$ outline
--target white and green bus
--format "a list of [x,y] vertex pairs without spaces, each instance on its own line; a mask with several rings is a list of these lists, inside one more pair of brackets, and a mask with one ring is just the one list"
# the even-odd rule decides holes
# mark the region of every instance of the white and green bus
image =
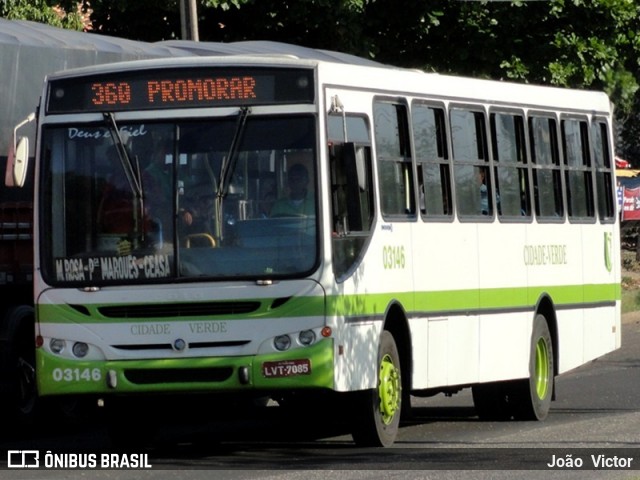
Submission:
[[411,398],[470,388],[480,418],[544,419],[549,411],[556,376],[620,347],[620,282],[619,233],[614,194],[612,107],[606,94],[437,75],[387,67],[318,52],[318,58],[271,54],[181,58],[129,62],[63,72],[47,78],[37,119],[35,269],[37,384],[40,396],[84,396],[104,401],[135,396],[152,405],[161,394],[212,394],[222,399],[269,397],[284,405],[298,404],[311,418],[337,411],[349,412],[350,430],[357,444],[389,446],[397,436],[401,412],[408,412]]

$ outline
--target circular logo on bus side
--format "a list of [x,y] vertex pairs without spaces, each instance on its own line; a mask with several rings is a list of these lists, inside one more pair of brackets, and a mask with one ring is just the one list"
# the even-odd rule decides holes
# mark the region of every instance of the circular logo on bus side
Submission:
[[175,350],[181,352],[185,350],[187,346],[187,344],[185,340],[181,339],[176,339],[173,344],[174,351]]

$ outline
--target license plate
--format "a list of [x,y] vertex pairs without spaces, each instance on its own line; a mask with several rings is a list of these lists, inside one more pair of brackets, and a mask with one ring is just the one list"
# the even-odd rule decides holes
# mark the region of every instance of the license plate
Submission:
[[309,359],[299,359],[293,360],[271,362],[264,362],[262,366],[263,376],[269,378],[277,378],[294,376],[299,375],[307,375],[311,374],[311,363]]

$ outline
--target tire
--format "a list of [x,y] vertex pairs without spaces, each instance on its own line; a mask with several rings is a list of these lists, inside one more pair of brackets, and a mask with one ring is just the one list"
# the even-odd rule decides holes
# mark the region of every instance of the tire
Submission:
[[554,386],[554,366],[553,345],[547,322],[543,315],[537,315],[534,321],[530,346],[529,379],[482,384],[472,387],[473,398],[476,411],[481,420],[496,421],[515,419],[520,420],[544,420],[548,414]]
[[377,358],[377,388],[355,394],[352,409],[354,423],[352,429],[352,436],[356,445],[363,447],[387,447],[392,445],[398,433],[402,407],[402,374],[398,350],[393,336],[387,331],[382,331]]
[[553,394],[554,382],[554,357],[552,340],[549,328],[545,317],[537,314],[534,323],[531,341],[531,348],[529,370],[529,379],[520,382],[521,394],[514,413],[515,418],[519,420],[544,420],[548,415]]
[[9,323],[9,350],[8,363],[10,383],[10,401],[9,409],[17,415],[12,419],[20,424],[34,422],[37,418],[41,405],[38,396],[35,371],[36,367],[35,356],[35,315],[32,307],[23,305],[14,308],[6,315]]

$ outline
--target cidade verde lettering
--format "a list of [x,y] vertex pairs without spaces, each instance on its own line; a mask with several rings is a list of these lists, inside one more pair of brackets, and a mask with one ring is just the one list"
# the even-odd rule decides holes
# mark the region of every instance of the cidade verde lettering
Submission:
[[523,251],[523,261],[526,266],[567,265],[568,263],[568,252],[567,245],[559,244],[551,244],[547,245],[525,245]]

